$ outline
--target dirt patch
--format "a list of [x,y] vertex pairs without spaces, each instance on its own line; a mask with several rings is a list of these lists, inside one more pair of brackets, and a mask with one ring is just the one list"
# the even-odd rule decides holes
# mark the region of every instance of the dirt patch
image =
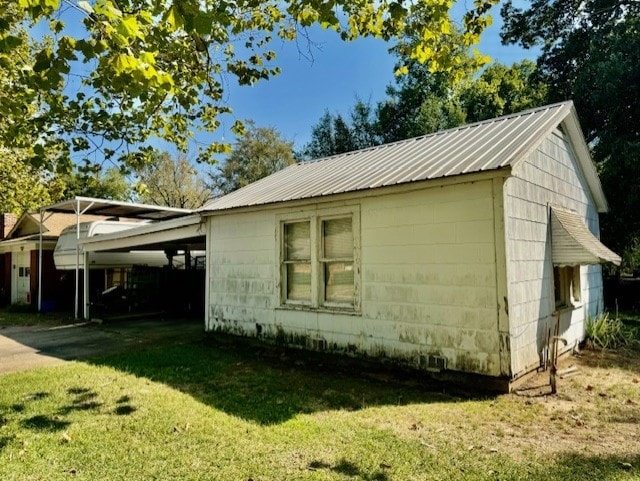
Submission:
[[[500,398],[498,402],[504,402],[517,412],[502,425],[503,432],[513,441],[502,445],[508,450],[513,450],[513,454],[525,454],[525,450],[532,447],[538,452],[551,454],[579,450],[589,454],[604,455],[633,455],[640,452],[640,350],[605,351],[599,350],[586,350],[576,355],[565,358],[560,362],[557,394],[551,395],[548,372],[536,374],[515,393]],[[528,411],[535,415],[536,423],[532,425],[526,423]]]
[[487,397],[484,403],[454,396],[440,403],[411,405],[398,408],[398,418],[386,419],[374,413],[362,422],[391,429],[405,439],[418,441],[433,452],[449,452],[453,448],[477,452],[481,456],[507,455],[515,460],[524,462],[534,456],[561,456],[567,453],[593,457],[610,456],[635,458],[640,451],[640,351],[604,352],[590,350],[561,360],[559,370],[570,370],[570,375],[557,379],[558,394],[550,394],[549,372],[535,374],[515,393]]

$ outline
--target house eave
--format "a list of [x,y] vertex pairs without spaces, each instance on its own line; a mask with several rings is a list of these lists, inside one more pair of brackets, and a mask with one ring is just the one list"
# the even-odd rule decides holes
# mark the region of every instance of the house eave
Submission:
[[374,188],[364,189],[342,193],[309,197],[305,198],[235,207],[214,210],[200,211],[202,218],[215,216],[275,209],[294,208],[311,205],[340,202],[347,202],[364,198],[403,193],[432,188],[490,180],[501,177],[505,178],[511,175],[511,165],[500,168],[486,171],[463,174],[447,177],[443,177]]

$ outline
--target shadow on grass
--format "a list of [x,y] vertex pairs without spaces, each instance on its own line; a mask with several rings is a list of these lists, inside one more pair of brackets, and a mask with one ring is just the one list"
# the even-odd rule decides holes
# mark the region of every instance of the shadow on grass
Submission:
[[43,415],[37,415],[23,420],[20,424],[25,428],[40,431],[47,431],[52,432],[64,430],[68,426],[70,425],[70,422]]
[[365,481],[387,481],[389,478],[387,474],[381,469],[370,473],[356,464],[343,458],[337,464],[332,465],[322,461],[313,461],[309,464],[308,469],[314,471],[328,470],[345,476],[352,477]]
[[604,481],[612,480],[637,479],[640,474],[640,457],[637,453],[626,455],[588,455],[573,453],[567,453],[554,458],[553,462],[544,465],[540,468],[533,471],[530,479],[547,479],[570,480],[586,479]]
[[265,425],[285,422],[297,415],[327,410],[357,410],[373,406],[439,402],[453,402],[481,397],[464,392],[457,392],[450,386],[430,380],[423,375],[395,370],[367,367],[362,363],[338,357],[302,351],[289,351],[227,336],[215,336],[210,339],[181,344],[166,343],[145,349],[140,349],[91,361],[96,364],[108,366],[167,385],[191,396],[201,402],[232,415]]
[[588,348],[582,351],[581,356],[581,363],[589,367],[608,368],[619,368],[634,373],[640,373],[640,344],[634,346],[615,349]]
[[15,436],[0,436],[0,451],[1,451],[6,447],[11,444],[11,443],[15,438]]
[[64,406],[58,410],[59,414],[65,415],[75,411],[90,411],[99,409],[103,404],[97,401],[98,394],[90,389],[75,387],[67,389],[67,394],[73,397],[71,404]]

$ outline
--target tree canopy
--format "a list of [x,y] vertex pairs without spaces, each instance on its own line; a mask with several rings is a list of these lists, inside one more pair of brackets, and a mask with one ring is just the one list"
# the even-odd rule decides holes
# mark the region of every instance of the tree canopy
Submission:
[[215,195],[221,195],[229,193],[276,172],[296,162],[293,155],[293,143],[283,139],[277,129],[266,127],[258,127],[250,120],[245,134],[238,140],[229,156],[216,171],[209,173],[210,180],[209,186]]
[[42,206],[59,200],[60,193],[63,188],[63,184],[44,170],[36,168],[23,160],[29,153],[19,150],[2,150],[0,154],[0,213],[13,213],[19,215],[25,212],[35,211]]
[[131,185],[125,175],[118,168],[112,167],[105,170],[104,173],[102,169],[95,169],[91,171],[75,170],[69,173],[58,174],[55,178],[60,182],[61,190],[56,196],[59,200],[71,198],[77,196],[81,196],[120,201],[131,201],[133,194],[133,190]]
[[445,74],[431,72],[418,62],[410,62],[407,74],[397,78],[395,85],[388,85],[387,96],[374,107],[357,100],[351,112],[350,119],[346,120],[339,114],[332,114],[327,111],[312,128],[311,139],[302,151],[302,156],[308,159],[324,157],[349,151],[427,134],[471,122],[475,122],[543,105],[547,102],[547,87],[538,77],[535,63],[526,60],[508,67],[498,63],[487,66],[479,76],[474,76],[470,69],[466,78],[457,82]]
[[373,110],[370,104],[357,100],[350,114],[350,119],[346,120],[339,114],[332,114],[327,110],[319,120],[317,124],[312,127],[311,139],[303,148],[299,156],[306,159],[315,159],[360,149],[379,144],[380,142]]
[[587,142],[592,148],[593,156],[598,165],[604,190],[610,205],[610,213],[602,218],[602,235],[605,243],[621,253],[640,242],[640,184],[640,103],[637,96],[640,91],[640,3],[636,1],[604,0],[587,0],[580,2],[569,0],[535,0],[526,8],[517,8],[508,0],[501,9],[505,20],[502,36],[504,41],[519,44],[525,47],[539,46],[543,50],[537,62],[541,79],[549,87],[549,101],[574,99]]
[[[462,19],[462,34],[453,36],[452,0],[387,1],[357,0],[310,1],[200,0],[98,0],[92,1],[32,0],[0,0],[0,83],[5,87],[0,108],[4,126],[0,129],[0,147],[34,146],[33,164],[61,170],[71,169],[71,156],[84,158],[88,162],[110,160],[134,169],[151,158],[151,148],[145,142],[154,136],[175,144],[183,153],[195,131],[214,132],[221,124],[221,116],[232,111],[225,101],[225,84],[231,77],[242,85],[250,85],[278,74],[274,40],[294,40],[307,28],[314,25],[333,30],[345,40],[375,36],[389,41],[406,34],[417,40],[403,48],[407,56],[436,70],[458,75],[460,43],[466,48],[475,43],[490,20],[487,11],[498,0],[478,0]],[[216,142],[198,147],[198,160],[209,161],[217,154],[230,152],[230,144]],[[245,128],[238,119],[230,129],[240,136]]]

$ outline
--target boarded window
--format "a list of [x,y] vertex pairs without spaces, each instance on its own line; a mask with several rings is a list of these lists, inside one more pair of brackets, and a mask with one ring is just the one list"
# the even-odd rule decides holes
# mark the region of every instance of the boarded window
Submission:
[[311,251],[310,222],[293,222],[284,225],[284,252],[286,299],[296,301],[311,301],[311,278],[312,274],[311,263]]
[[354,301],[354,244],[352,224],[352,218],[342,218],[322,221],[322,231],[323,253],[321,261],[322,265],[324,292],[324,301],[328,303],[346,303],[352,305]]

